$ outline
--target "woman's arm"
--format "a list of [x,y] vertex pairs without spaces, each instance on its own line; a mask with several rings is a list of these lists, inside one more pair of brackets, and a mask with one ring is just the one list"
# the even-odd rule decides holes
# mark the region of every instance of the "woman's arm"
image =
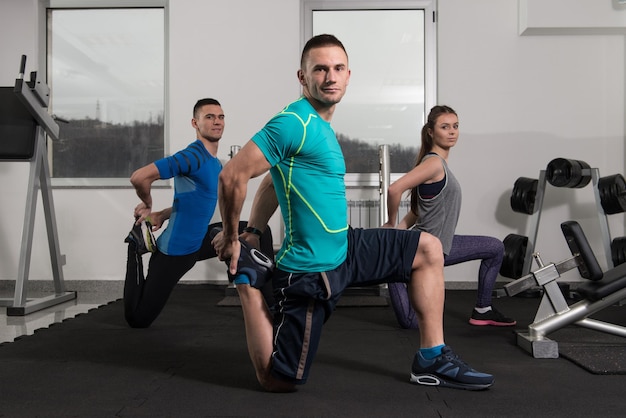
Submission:
[[388,218],[387,223],[382,226],[389,227],[395,227],[402,194],[421,184],[434,182],[443,179],[445,174],[442,162],[439,158],[428,158],[419,164],[410,171],[390,185],[387,198],[388,212]]
[[418,216],[410,210],[409,211],[400,222],[397,226],[398,229],[408,229],[413,226],[417,222]]

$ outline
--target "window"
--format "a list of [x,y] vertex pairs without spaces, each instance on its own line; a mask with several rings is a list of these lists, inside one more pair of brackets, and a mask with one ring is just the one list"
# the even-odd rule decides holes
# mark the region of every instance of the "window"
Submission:
[[[60,127],[59,140],[49,144],[52,177],[54,185],[80,185],[97,186],[126,184],[133,170],[165,155],[164,126],[165,60],[165,20],[163,7],[145,7],[146,1],[127,1],[124,5],[138,4],[143,7],[98,8],[94,6],[67,8],[75,2],[51,0],[46,12],[48,81],[51,93],[50,109]],[[55,3],[64,5],[55,8]]]
[[325,1],[303,0],[304,41],[317,34],[328,33],[336,35],[344,44],[348,52],[352,74],[348,91],[333,117],[333,126],[344,151],[348,173],[379,173],[379,159],[378,146],[384,144],[389,146],[392,173],[404,173],[413,167],[420,143],[420,132],[425,120],[426,113],[436,102],[436,48],[434,9],[436,1]]

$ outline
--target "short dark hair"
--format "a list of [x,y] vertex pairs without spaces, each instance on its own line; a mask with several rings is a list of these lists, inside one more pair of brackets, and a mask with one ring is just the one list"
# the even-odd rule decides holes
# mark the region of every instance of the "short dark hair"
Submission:
[[301,68],[304,68],[304,63],[307,57],[310,50],[316,48],[328,46],[336,46],[341,48],[345,52],[347,57],[347,52],[343,44],[338,38],[333,35],[329,34],[321,34],[315,36],[308,40],[303,49],[301,57]]
[[206,105],[214,105],[221,106],[221,105],[216,99],[210,98],[204,98],[197,101],[193,109],[193,115],[194,119],[196,116],[196,112],[202,107]]

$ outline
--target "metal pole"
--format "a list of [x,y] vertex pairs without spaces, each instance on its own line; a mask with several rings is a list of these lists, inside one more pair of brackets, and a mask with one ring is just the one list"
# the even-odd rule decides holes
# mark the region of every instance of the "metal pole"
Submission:
[[387,200],[388,190],[390,183],[390,168],[389,149],[388,145],[384,144],[379,146],[379,184],[380,202],[379,225],[383,225],[387,220]]
[[529,274],[532,266],[532,255],[535,251],[537,241],[538,231],[541,215],[545,191],[546,189],[546,170],[540,170],[538,181],[538,185],[535,197],[534,212],[529,221],[529,227],[528,242],[522,274],[522,276]]
[[603,240],[603,246],[608,270],[614,267],[612,256],[611,244],[612,240],[608,223],[608,218],[602,206],[601,201],[600,192],[598,186],[600,178],[599,169],[593,168],[591,170],[592,184],[596,205],[600,228]]
[[241,147],[242,146],[237,145],[233,145],[230,147],[230,151],[229,155],[231,159],[240,151]]

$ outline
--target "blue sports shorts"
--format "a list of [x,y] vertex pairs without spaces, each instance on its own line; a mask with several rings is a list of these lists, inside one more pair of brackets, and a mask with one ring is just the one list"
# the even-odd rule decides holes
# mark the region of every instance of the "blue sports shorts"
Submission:
[[292,273],[276,269],[272,278],[275,302],[274,311],[274,349],[272,361],[272,372],[275,377],[298,384],[304,384],[308,377],[309,370],[317,350],[323,324],[328,320],[344,290],[349,287],[359,287],[392,282],[410,282],[412,266],[419,242],[420,232],[387,228],[365,229],[354,229],[350,228],[348,232],[348,245],[347,256],[343,263],[333,270],[325,272]]

